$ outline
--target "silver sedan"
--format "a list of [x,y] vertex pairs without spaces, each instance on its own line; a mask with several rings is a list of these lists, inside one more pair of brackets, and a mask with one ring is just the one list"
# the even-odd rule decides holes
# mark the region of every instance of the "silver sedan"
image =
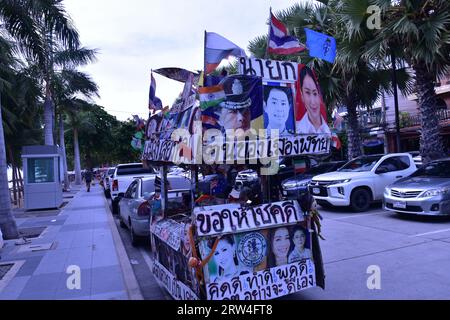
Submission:
[[[119,212],[120,226],[130,230],[132,246],[137,245],[140,237],[147,237],[150,233],[150,221],[151,207],[149,200],[151,196],[155,191],[155,176],[140,178],[135,179],[130,185],[119,203]],[[167,179],[169,183],[169,190],[191,190],[191,182],[187,177],[176,175],[169,175]]]
[[384,197],[384,207],[386,210],[404,213],[420,215],[450,215],[450,158],[433,161],[422,167],[410,176],[399,180],[393,184],[385,188]]

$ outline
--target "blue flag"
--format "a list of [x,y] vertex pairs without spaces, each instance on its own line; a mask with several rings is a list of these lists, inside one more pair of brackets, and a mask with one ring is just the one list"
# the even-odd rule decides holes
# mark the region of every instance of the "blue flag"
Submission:
[[336,42],[334,38],[325,34],[320,33],[307,28],[304,28],[306,35],[307,40],[306,44],[309,50],[309,55],[312,57],[316,57],[327,61],[333,63],[336,56]]

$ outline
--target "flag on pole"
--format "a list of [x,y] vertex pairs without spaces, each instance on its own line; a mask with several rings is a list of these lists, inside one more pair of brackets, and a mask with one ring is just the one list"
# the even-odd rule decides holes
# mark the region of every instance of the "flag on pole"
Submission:
[[331,137],[332,141],[332,146],[338,150],[342,147],[342,144],[337,134],[333,132]]
[[286,26],[273,15],[270,9],[270,16],[268,48],[268,53],[270,54],[289,55],[304,51],[307,48],[302,44],[299,41],[295,36],[289,36]]
[[149,94],[149,109],[152,110],[161,110],[162,108],[162,104],[161,100],[157,97],[156,96],[156,82],[153,76],[153,73],[151,73],[151,80]]
[[219,65],[222,60],[227,58],[231,55],[239,57],[240,56],[246,56],[245,52],[244,50],[227,39],[216,33],[212,32],[205,32],[205,68],[206,74],[213,72]]
[[204,87],[200,87],[198,90],[199,93],[200,107],[203,110],[219,105],[221,102],[225,101],[225,93],[222,85],[216,85],[218,86]]
[[307,28],[304,28],[306,35],[307,40],[306,44],[309,50],[310,57],[316,57],[327,61],[333,63],[336,56],[336,43],[335,38],[322,33],[317,32]]

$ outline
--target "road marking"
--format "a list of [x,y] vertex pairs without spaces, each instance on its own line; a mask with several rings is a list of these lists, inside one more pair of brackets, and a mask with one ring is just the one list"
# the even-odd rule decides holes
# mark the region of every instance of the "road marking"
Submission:
[[440,233],[450,231],[450,229],[443,229],[435,231],[419,234],[409,236],[411,237],[417,237],[427,235]]

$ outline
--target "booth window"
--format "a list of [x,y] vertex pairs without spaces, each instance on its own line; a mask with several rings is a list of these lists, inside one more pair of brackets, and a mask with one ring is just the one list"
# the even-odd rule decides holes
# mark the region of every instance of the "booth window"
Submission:
[[29,158],[27,163],[28,171],[28,183],[46,183],[55,182],[54,175],[54,158]]

